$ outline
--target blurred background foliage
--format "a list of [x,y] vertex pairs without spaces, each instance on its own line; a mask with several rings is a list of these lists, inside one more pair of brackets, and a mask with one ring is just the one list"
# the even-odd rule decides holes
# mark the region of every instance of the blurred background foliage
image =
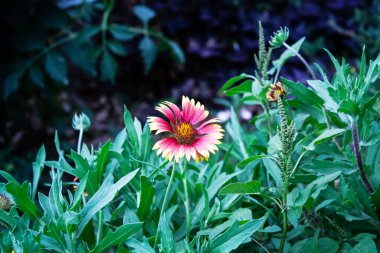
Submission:
[[[257,50],[258,20],[262,21],[267,37],[280,26],[287,26],[291,30],[289,42],[293,43],[305,35],[307,40],[301,50],[306,59],[324,66],[332,66],[323,48],[327,48],[336,55],[343,56],[351,63],[360,58],[362,44],[366,44],[368,58],[376,58],[380,48],[380,1],[341,0],[325,1],[280,0],[257,1],[231,0],[212,1],[112,0],[99,1],[93,0],[3,0],[0,4],[0,24],[2,35],[0,42],[0,76],[1,84],[0,167],[20,178],[30,178],[31,172],[29,165],[41,143],[46,143],[48,156],[55,149],[51,139],[56,128],[63,139],[70,141],[65,146],[75,144],[76,134],[68,127],[74,112],[85,111],[93,121],[90,132],[85,136],[93,143],[103,142],[122,128],[122,105],[126,104],[143,122],[146,115],[152,113],[154,104],[161,99],[170,97],[175,100],[184,94],[195,98],[216,109],[221,109],[217,102],[217,91],[229,77],[251,70],[253,53]],[[285,78],[304,83],[308,75],[299,61],[292,60],[282,74]]]

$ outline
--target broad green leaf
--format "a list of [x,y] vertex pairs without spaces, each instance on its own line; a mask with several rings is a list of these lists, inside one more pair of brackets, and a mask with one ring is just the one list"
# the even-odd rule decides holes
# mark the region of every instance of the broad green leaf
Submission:
[[56,240],[51,237],[48,236],[44,234],[42,234],[41,237],[41,245],[45,247],[48,250],[53,250],[57,252],[65,252],[65,250]]
[[161,248],[160,251],[165,252],[174,252],[174,244],[173,233],[170,228],[168,223],[167,218],[168,215],[165,212],[164,215],[160,218],[159,227],[159,236],[161,244]]
[[141,176],[140,181],[141,187],[140,202],[138,207],[137,214],[140,220],[145,220],[149,214],[150,212],[150,207],[152,203],[155,192],[155,188],[152,185],[148,178],[144,176]]
[[139,44],[139,48],[141,52],[141,54],[144,64],[145,70],[145,74],[148,74],[150,71],[156,59],[157,53],[157,48],[155,44],[151,38],[147,36],[144,36],[143,40],[142,38]]
[[232,96],[230,95],[237,94],[247,92],[251,92],[252,90],[252,82],[256,79],[252,76],[243,73],[243,74],[234,77],[230,79],[222,86],[221,91],[226,93],[227,96]]
[[344,129],[327,129],[320,135],[309,144],[308,146],[304,147],[306,149],[311,151],[315,149],[315,146],[324,142],[342,133],[346,130]]
[[25,181],[22,185],[19,184],[15,182],[9,182],[6,186],[7,192],[11,194],[18,208],[22,211],[26,213],[30,216],[30,218],[34,220],[41,217],[41,213],[37,206],[32,202],[28,193],[29,192],[28,187],[28,182]]
[[96,253],[101,252],[112,247],[113,246],[117,245],[126,241],[134,234],[138,232],[142,227],[143,222],[139,222],[137,223],[132,223],[119,226],[115,231],[116,232],[109,231],[105,237],[101,240],[91,252]]
[[285,79],[286,78],[281,78],[282,83],[288,88],[291,90],[291,94],[292,94],[298,99],[302,102],[310,106],[314,106],[321,109],[324,103],[323,99],[318,96],[315,92],[309,89],[300,83]]
[[212,249],[211,253],[226,253],[238,248],[242,244],[246,242],[251,237],[253,233],[260,229],[264,224],[267,218],[264,217],[259,219],[253,220],[242,225],[238,225],[238,221],[236,221],[223,233],[215,238],[211,243],[210,249]]
[[372,201],[375,206],[375,207],[380,208],[380,184],[375,191],[371,196]]
[[183,64],[185,61],[185,55],[183,51],[179,45],[175,41],[169,40],[168,39],[167,43],[170,49],[170,51],[173,59],[174,58],[177,64]]
[[363,237],[365,238],[360,241],[360,242],[351,249],[350,253],[368,253],[377,252],[376,245],[373,240],[367,237]]
[[86,204],[83,208],[80,213],[83,218],[81,222],[80,222],[78,226],[78,230],[77,234],[80,235],[83,231],[86,225],[95,214],[101,209],[105,206],[112,201],[118,191],[128,183],[137,173],[139,170],[138,168],[120,179],[118,182],[114,183],[114,179],[111,173],[105,180],[102,185],[99,189],[91,198]]
[[126,56],[127,54],[126,48],[125,48],[123,44],[117,41],[112,40],[107,43],[108,48],[115,54],[121,56]]
[[111,24],[109,29],[114,38],[121,41],[126,41],[131,40],[136,37],[137,34],[134,32],[132,32],[132,30],[129,26],[116,24]]
[[318,246],[318,251],[324,253],[322,252],[328,253],[326,252],[331,253],[329,252],[333,253],[337,252],[339,248],[339,244],[334,240],[330,238],[326,237],[322,237],[324,238],[320,238],[318,241],[317,248]]
[[220,195],[231,194],[260,194],[261,182],[257,180],[252,180],[254,181],[250,181],[243,183],[238,182],[229,184],[222,188],[219,193]]
[[107,81],[109,81],[114,84],[116,75],[117,69],[117,63],[113,56],[107,51],[109,50],[104,50],[104,51],[101,58],[101,72],[102,80]]
[[145,27],[147,26],[149,21],[155,16],[155,12],[151,9],[144,5],[136,5],[133,9],[134,14],[142,21]]
[[52,79],[56,81],[65,85],[68,85],[69,81],[67,75],[67,67],[65,58],[59,53],[55,51],[50,51],[46,56],[44,63],[44,66],[46,71]]
[[39,65],[33,64],[29,69],[29,76],[31,81],[35,84],[40,87],[44,87],[44,80],[42,71]]
[[238,163],[237,166],[239,168],[243,168],[247,165],[250,164],[250,163],[263,158],[268,157],[265,155],[257,155],[250,157]]
[[359,109],[356,103],[353,101],[349,99],[345,99],[339,104],[339,108],[338,111],[344,113],[351,115],[357,115],[359,113]]
[[[281,69],[288,59],[296,55],[294,52],[288,49],[286,49],[281,55],[279,58],[279,59],[273,61],[273,65],[274,65],[276,69]],[[297,42],[290,46],[294,49],[294,51],[298,52],[299,51],[301,46],[305,39],[305,37],[302,38],[297,41]]]
[[3,85],[3,98],[6,99],[19,88],[20,84],[20,80],[22,77],[24,73],[24,69],[20,69],[8,75],[5,79]]

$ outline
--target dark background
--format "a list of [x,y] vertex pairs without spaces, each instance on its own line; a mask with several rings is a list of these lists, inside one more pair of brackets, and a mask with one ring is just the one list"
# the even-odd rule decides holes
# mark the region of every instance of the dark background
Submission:
[[[185,56],[185,62],[181,63],[155,39],[159,51],[150,71],[144,69],[144,50],[140,49],[141,34],[130,40],[117,41],[120,53],[110,52],[112,60],[103,60],[104,54],[99,51],[103,42],[102,33],[61,44],[46,52],[47,48],[66,35],[74,33],[84,34],[89,28],[100,29],[108,1],[47,1],[5,0],[0,3],[0,25],[1,29],[0,54],[0,80],[2,84],[0,108],[0,166],[20,178],[28,178],[31,174],[31,164],[41,144],[45,144],[49,158],[56,156],[53,144],[54,133],[57,128],[63,146],[66,150],[76,146],[77,133],[71,127],[71,120],[75,112],[86,112],[90,117],[93,123],[83,139],[95,145],[113,137],[123,126],[123,104],[127,105],[134,115],[144,122],[147,115],[154,113],[154,104],[163,99],[178,100],[183,94],[194,98],[216,110],[224,109],[215,100],[224,96],[218,91],[227,79],[243,72],[252,73],[255,67],[253,57],[258,45],[258,20],[262,21],[267,40],[280,27],[288,26],[290,32],[289,45],[306,36],[301,52],[309,62],[316,62],[329,72],[331,64],[323,48],[327,48],[337,57],[345,57],[351,64],[356,62],[365,43],[368,57],[376,56],[380,47],[380,11],[378,1],[341,0],[323,1],[282,1],[278,0],[256,1],[223,0],[207,1],[164,1],[160,0],[138,1],[116,1],[107,22],[141,28],[142,24],[133,12],[133,8],[138,5],[146,6],[155,12],[155,17],[149,21],[149,28],[178,44]],[[308,75],[302,64],[293,58],[281,73],[284,77],[305,83]],[[107,79],[107,73],[113,74],[115,68],[114,81]],[[28,70],[19,75],[19,70],[28,65]],[[36,55],[38,59],[27,65]],[[278,49],[274,58],[283,51]],[[106,36],[111,39],[111,34],[107,31]]]

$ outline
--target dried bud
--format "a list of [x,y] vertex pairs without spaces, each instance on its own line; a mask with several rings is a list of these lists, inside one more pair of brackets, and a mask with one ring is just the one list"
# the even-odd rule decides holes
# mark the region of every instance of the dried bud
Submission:
[[278,81],[275,85],[271,84],[269,89],[266,95],[268,101],[273,102],[277,101],[277,97],[283,98],[285,95],[285,91],[282,84],[279,82]]
[[12,202],[10,198],[3,194],[0,194],[0,209],[4,210],[5,211],[11,210],[10,209],[12,205]]

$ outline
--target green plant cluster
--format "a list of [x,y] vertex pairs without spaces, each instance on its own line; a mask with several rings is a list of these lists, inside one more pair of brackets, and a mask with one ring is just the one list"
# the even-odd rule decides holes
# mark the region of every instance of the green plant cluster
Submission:
[[[225,127],[226,135],[220,147],[221,151],[204,162],[178,162],[179,170],[173,170],[174,164],[152,152],[153,141],[148,126],[140,124],[125,107],[124,116],[125,127],[115,139],[95,147],[81,143],[85,130],[91,131],[89,118],[83,114],[74,116],[73,126],[79,133],[77,151],[71,150],[67,155],[61,148],[57,133],[55,139],[58,159],[48,160],[42,146],[33,165],[33,181],[20,183],[3,170],[0,174],[6,181],[0,184],[1,201],[0,218],[1,224],[0,247],[3,252],[135,252],[257,252],[376,252],[380,247],[380,160],[379,91],[375,90],[380,74],[380,56],[368,64],[364,51],[358,70],[329,54],[336,71],[330,79],[320,66],[316,66],[322,78],[308,80],[308,87],[282,77],[280,84],[284,89],[285,95],[276,93],[276,101],[268,101],[267,93],[276,88],[281,69],[290,57],[297,57],[314,72],[299,52],[304,37],[294,44],[267,49],[262,28],[256,75],[244,74],[232,78],[222,87],[222,91],[238,100],[239,106],[257,106],[263,109],[250,120],[250,126],[241,124],[235,109],[231,106],[231,116]],[[267,51],[285,49],[277,60],[268,61]],[[39,181],[43,171],[49,171],[51,181],[42,186]]]
[[[124,24],[117,15],[113,15],[118,3],[114,0],[106,0],[99,3],[86,3],[66,9],[60,9],[52,3],[31,3],[32,17],[28,17],[31,24],[16,30],[12,36],[6,38],[6,41],[14,52],[10,57],[10,61],[1,71],[1,75],[5,77],[2,92],[2,97],[7,98],[13,93],[24,85],[32,84],[38,87],[45,87],[49,82],[68,86],[70,81],[69,75],[70,65],[75,66],[89,78],[95,78],[107,82],[114,83],[119,69],[119,59],[127,57],[135,48],[140,51],[146,74],[151,70],[159,52],[167,51],[178,64],[184,63],[185,59],[182,50],[176,42],[167,38],[159,31],[151,26],[151,21],[156,15],[153,10],[144,5],[134,5],[131,12],[139,21],[141,25]],[[29,4],[29,1],[21,1],[20,6]],[[33,26],[36,22],[44,25]],[[10,8],[6,3],[4,8]]]

